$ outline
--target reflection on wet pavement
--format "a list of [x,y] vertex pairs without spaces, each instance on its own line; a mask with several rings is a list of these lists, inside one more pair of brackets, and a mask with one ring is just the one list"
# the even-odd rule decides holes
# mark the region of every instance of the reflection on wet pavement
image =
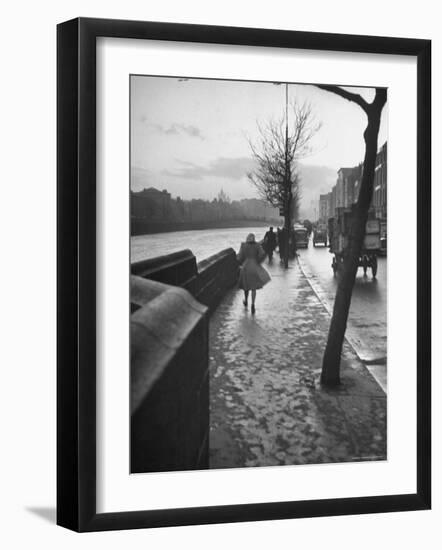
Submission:
[[[378,272],[376,278],[372,278],[370,269],[365,277],[361,268],[358,269],[355,285],[353,291],[348,323],[347,335],[349,335],[360,358],[369,362],[380,362],[385,364],[387,353],[387,258],[378,257]],[[338,281],[338,277],[334,277],[331,268],[332,255],[327,248],[315,247],[310,243],[309,249],[300,250],[300,261],[303,270],[315,291],[323,302],[329,312],[332,311]]]
[[234,289],[227,295],[211,318],[210,335],[211,416],[210,449],[210,468],[218,468],[374,460],[386,459],[386,399],[385,395],[349,346],[345,345],[342,362],[342,385],[337,390],[326,390],[318,383],[329,322],[329,315],[295,261],[286,272],[275,259],[273,265],[267,266],[273,280],[263,289],[258,291],[255,316],[242,305],[242,291]]

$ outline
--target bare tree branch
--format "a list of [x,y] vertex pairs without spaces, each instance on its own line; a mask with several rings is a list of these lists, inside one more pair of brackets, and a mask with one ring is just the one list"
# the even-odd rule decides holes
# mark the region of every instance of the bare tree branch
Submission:
[[[300,193],[299,189],[300,183],[299,171],[297,167],[299,161],[312,153],[311,141],[322,125],[316,121],[311,105],[307,102],[299,103],[295,100],[291,103],[289,136],[286,142],[285,118],[276,121],[272,119],[265,124],[257,123],[259,138],[254,142],[248,140],[257,168],[252,172],[248,174],[248,178],[258,191],[259,195],[273,206],[286,209],[288,200],[293,201],[293,209],[296,213],[299,209]],[[289,172],[290,177],[286,179]]]
[[333,93],[341,97],[357,104],[367,113],[371,105],[363,99],[359,94],[355,94],[344,89],[338,86],[330,85],[321,85],[317,84],[315,86],[326,91]]

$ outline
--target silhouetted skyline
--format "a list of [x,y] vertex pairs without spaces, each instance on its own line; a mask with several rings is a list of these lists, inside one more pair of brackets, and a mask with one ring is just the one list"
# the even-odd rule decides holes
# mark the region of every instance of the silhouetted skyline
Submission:
[[[166,77],[132,76],[131,81],[131,188],[136,191],[146,187],[165,188],[174,195],[184,199],[199,198],[210,200],[216,196],[221,188],[234,200],[257,197],[256,190],[248,180],[247,173],[254,167],[248,140],[256,138],[258,122],[262,124],[271,119],[283,119],[285,102],[284,87],[270,83],[195,79],[182,80]],[[289,84],[289,100],[309,101],[322,127],[312,142],[313,154],[302,161],[302,171],[304,175],[301,208],[308,211],[313,196],[326,191],[333,183],[338,169],[343,166],[355,166],[363,160],[364,149],[363,132],[365,125],[365,115],[358,106],[311,85]],[[387,139],[387,109],[384,109],[379,145]],[[372,88],[352,88],[352,92],[359,93],[369,100],[375,94]]]

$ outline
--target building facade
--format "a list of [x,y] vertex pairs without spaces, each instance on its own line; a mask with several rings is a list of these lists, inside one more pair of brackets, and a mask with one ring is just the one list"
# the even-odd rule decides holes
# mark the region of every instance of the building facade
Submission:
[[278,209],[259,199],[244,199],[240,201],[230,201],[227,196],[218,197],[210,201],[201,199],[182,200],[180,197],[172,198],[170,193],[166,190],[159,190],[152,187],[136,192],[132,191],[130,196],[131,204],[131,219],[136,220],[147,220],[153,222],[207,222],[250,219],[278,223],[280,218]]
[[385,143],[379,151],[376,158],[375,173],[372,204],[375,211],[375,216],[380,219],[387,219],[387,143]]
[[148,218],[155,221],[158,220],[165,220],[169,219],[171,212],[171,195],[166,190],[160,191],[152,187],[136,192],[131,192],[131,216],[135,218]]
[[[362,163],[357,166],[349,168],[340,168],[337,173],[337,178],[336,183],[328,194],[322,194],[319,198],[319,222],[322,223],[335,216],[337,208],[349,208],[356,203],[358,199],[363,170],[363,165]],[[386,222],[387,216],[387,142],[385,142],[379,150],[377,154],[375,168],[375,174],[371,207],[375,217],[380,219]]]
[[326,223],[329,217],[329,197],[330,193],[326,194],[321,194],[319,200],[319,220],[317,220],[321,223]]

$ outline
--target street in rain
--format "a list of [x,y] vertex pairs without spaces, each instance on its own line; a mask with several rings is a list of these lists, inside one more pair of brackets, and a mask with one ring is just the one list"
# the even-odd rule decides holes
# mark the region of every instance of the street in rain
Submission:
[[[130,242],[131,372],[131,473],[145,472],[381,461],[387,460],[387,299],[387,138],[384,90],[330,86],[133,76],[131,84],[131,139]],[[379,113],[366,117],[362,109],[376,99]]]

